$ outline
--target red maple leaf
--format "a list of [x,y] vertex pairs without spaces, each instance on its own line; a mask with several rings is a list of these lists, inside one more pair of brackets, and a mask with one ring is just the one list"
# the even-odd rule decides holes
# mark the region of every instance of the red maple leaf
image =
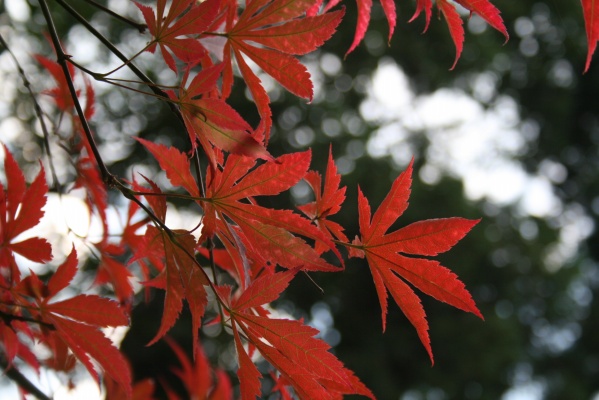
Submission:
[[[56,295],[69,285],[77,271],[77,255],[74,247],[65,261],[50,278],[47,284],[43,283],[36,274],[32,273],[20,282],[14,289],[14,293],[18,293],[22,303],[30,312],[33,318],[44,324],[51,325],[54,329],[49,329],[42,325],[45,339],[57,354],[64,353],[61,349],[65,344],[96,380],[99,385],[100,379],[90,358],[94,359],[111,378],[115,380],[131,398],[131,378],[128,363],[122,354],[100,330],[101,327],[129,325],[128,317],[123,310],[116,302],[96,295],[80,295],[61,301],[51,302]],[[35,303],[28,302],[24,296],[33,298]]]
[[[43,167],[28,189],[24,176],[12,155],[4,145],[5,156],[4,165],[7,185],[6,189],[0,182],[0,269],[6,268],[10,269],[13,282],[18,282],[20,275],[19,269],[14,258],[15,253],[35,262],[46,262],[52,260],[52,250],[50,245],[44,238],[34,237],[18,241],[15,240],[23,233],[37,225],[44,214],[43,208],[46,203],[46,195],[48,191]],[[6,277],[0,277],[3,281]]]
[[204,287],[209,285],[207,278],[193,257],[196,244],[195,239],[188,231],[180,230],[172,231],[171,234],[148,225],[146,234],[153,246],[163,251],[164,266],[161,273],[147,284],[166,290],[164,309],[158,332],[148,345],[153,344],[166,334],[176,321],[183,307],[183,299],[186,299],[193,318],[192,328],[193,332],[194,346],[198,344],[198,333],[207,302],[207,295]]
[[369,389],[329,351],[330,346],[322,340],[314,338],[319,331],[294,320],[273,319],[258,310],[264,304],[275,301],[297,273],[297,269],[271,274],[266,274],[253,281],[237,300],[233,301],[229,309],[240,366],[238,372],[242,398],[254,398],[261,395],[259,380],[261,375],[249,358],[241,342],[239,330],[243,331],[244,335],[269,363],[279,370],[286,382],[292,386],[301,399],[338,399],[344,394],[359,394],[375,399]]
[[[177,357],[181,367],[171,369],[181,379],[187,391],[187,398],[213,400],[223,400],[233,398],[233,391],[230,380],[226,372],[218,368],[212,368],[206,355],[203,350],[202,346],[196,346],[196,352],[193,358],[193,362],[189,359],[181,347],[173,340],[167,336],[165,339]],[[173,392],[169,399],[180,399],[180,397]]]
[[[310,151],[284,155],[273,161],[267,162],[250,171],[254,167],[256,160],[230,154],[222,170],[208,171],[205,199],[200,202],[205,212],[202,234],[206,238],[218,233],[232,243],[236,242],[235,236],[241,238],[247,249],[260,258],[262,262],[270,262],[288,268],[301,267],[306,270],[338,271],[339,269],[324,261],[314,249],[294,233],[322,242],[339,256],[332,241],[306,219],[288,210],[277,210],[258,206],[252,199],[257,196],[273,196],[287,190],[303,178],[307,171],[310,161]],[[227,222],[227,218],[236,223],[240,230],[231,229]]]
[[[456,55],[454,63],[450,69],[453,69],[460,57],[463,48],[464,36],[463,22],[461,17],[455,8],[454,4],[444,0],[437,0],[436,4],[439,10],[444,16],[449,28],[451,36],[456,48]],[[504,35],[507,41],[509,37],[507,30],[500,15],[500,11],[491,3],[487,0],[455,0],[455,2],[465,8],[469,11],[478,15],[482,18],[490,25]],[[411,22],[417,18],[423,11],[425,15],[425,25],[424,32],[428,29],[432,13],[433,2],[430,0],[417,0],[416,11],[409,21]]]
[[[196,241],[189,231],[181,230],[168,231],[161,228],[149,225],[142,239],[138,242],[139,248],[135,249],[135,253],[131,261],[138,261],[142,258],[148,258],[160,272],[157,277],[144,284],[165,290],[164,310],[158,332],[148,345],[155,343],[166,334],[169,329],[175,324],[183,307],[183,299],[187,301],[193,320],[192,324],[194,341],[194,347],[198,342],[198,333],[207,302],[207,295],[204,287],[210,284],[203,271],[194,259]],[[135,190],[150,193],[145,196],[155,216],[164,224],[166,217],[166,200],[157,185],[149,179],[145,178],[152,188],[151,192],[146,191],[134,181],[133,186]],[[167,176],[174,179],[171,170]],[[143,140],[139,141],[143,144],[150,143]],[[198,191],[193,185],[192,190]]]
[[[69,90],[68,84],[62,68],[58,63],[47,58],[41,55],[35,55],[36,60],[47,70],[54,79],[57,85],[56,87],[44,91],[44,94],[48,94],[53,98],[55,103],[59,110],[69,112],[73,109],[74,105],[73,99]],[[71,77],[73,77],[75,73],[75,69],[72,64],[68,63],[67,66],[69,70]]]
[[462,53],[465,33],[464,34],[463,20],[455,8],[455,6],[445,0],[438,0],[436,4],[439,9],[444,16],[446,21],[453,41],[456,48],[456,53],[453,65],[450,70],[454,69]]
[[[358,12],[358,18],[355,35],[352,43],[349,49],[346,53],[346,56],[356,48],[363,39],[367,30],[369,24],[372,5],[372,0],[356,0]],[[389,27],[388,41],[390,41],[396,25],[396,10],[394,0],[381,0],[381,5],[388,23]]]
[[361,237],[355,239],[350,248],[350,256],[367,258],[382,309],[383,332],[385,330],[387,309],[387,292],[390,293],[408,319],[416,329],[420,339],[433,362],[433,358],[425,312],[418,297],[406,282],[410,283],[421,291],[462,310],[470,312],[482,318],[481,314],[464,285],[455,274],[435,260],[413,257],[408,255],[432,256],[447,251],[463,238],[466,234],[480,220],[470,220],[459,218],[435,219],[417,222],[393,232],[385,233],[389,228],[407,208],[411,184],[412,162],[408,167],[394,182],[390,191],[372,217],[368,201],[359,188],[358,196],[359,222]]
[[307,69],[293,56],[306,54],[315,50],[331,37],[342,18],[344,10],[318,15],[304,16],[317,0],[256,0],[248,3],[246,8],[235,23],[229,26],[224,34],[227,39],[224,49],[224,58],[225,70],[223,82],[223,93],[226,98],[230,92],[233,79],[231,61],[231,51],[236,60],[243,77],[253,97],[262,120],[259,131],[264,132],[267,143],[271,124],[270,100],[259,79],[248,65],[245,56],[249,59],[293,94],[306,99],[313,100],[313,86]]
[[[257,161],[252,158],[232,154],[228,156],[222,169],[208,168],[206,180],[206,193],[199,201],[204,211],[202,234],[204,239],[219,233],[223,243],[230,243],[237,247],[242,240],[248,252],[260,257],[261,261],[275,263],[288,268],[302,266],[307,270],[339,271],[339,269],[323,260],[313,248],[296,234],[321,242],[341,258],[332,241],[308,220],[289,210],[278,210],[262,207],[256,204],[253,198],[259,196],[274,196],[290,188],[305,176],[310,162],[311,154],[307,151],[285,155],[254,168]],[[144,140],[138,140],[155,155],[173,185],[186,188],[192,196],[197,197],[198,190],[190,184],[192,180],[188,162],[178,150],[160,145],[151,144]],[[235,222],[238,229],[229,224],[229,220]],[[246,281],[240,274],[240,282]]]
[[165,16],[166,0],[158,0],[156,13],[151,7],[134,2],[143,14],[149,31],[155,37],[146,50],[154,53],[157,44],[160,48],[164,59],[171,70],[177,71],[174,59],[166,49],[169,49],[181,60],[188,64],[197,62],[207,52],[197,39],[188,37],[179,39],[180,36],[198,34],[203,33],[217,15],[219,4],[218,0],[209,0],[202,2],[197,2],[193,0],[174,0]]
[[[339,188],[341,176],[338,172],[332,156],[332,150],[330,147],[324,186],[324,188],[321,187],[322,183],[322,177],[317,171],[309,171],[303,179],[308,183],[314,192],[315,196],[315,201],[298,207],[305,215],[309,217],[324,234],[331,239],[336,239],[345,242],[349,241],[343,232],[344,228],[339,224],[328,219],[328,217],[338,213],[345,198],[346,187]],[[325,251],[326,247],[320,242],[316,242],[316,250],[319,252]]]
[[587,38],[588,49],[584,72],[588,71],[594,53],[599,39],[599,2],[592,0],[582,0],[582,4]]
[[170,96],[178,102],[192,144],[196,144],[196,137],[214,166],[216,163],[216,157],[212,146],[234,154],[242,154],[248,156],[270,160],[273,158],[252,133],[251,126],[230,106],[223,99],[212,97],[202,97],[213,91],[222,70],[223,63],[204,69],[196,75],[187,88],[181,88],[177,99],[171,92]]

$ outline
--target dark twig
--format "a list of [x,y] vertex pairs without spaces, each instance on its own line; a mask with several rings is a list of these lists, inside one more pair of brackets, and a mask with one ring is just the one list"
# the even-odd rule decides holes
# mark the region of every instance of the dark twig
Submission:
[[7,377],[13,381],[21,388],[35,397],[40,400],[52,400],[52,398],[43,393],[38,387],[34,384],[17,369],[13,365],[9,365],[6,359],[5,355],[0,353],[0,367],[4,372]]
[[10,324],[10,322],[14,320],[19,321],[32,323],[37,324],[51,330],[55,330],[55,328],[52,324],[42,321],[27,317],[11,314],[0,311],[0,318],[6,323]]
[[93,0],[84,0],[88,3],[108,14],[117,19],[128,24],[137,29],[140,33],[144,33],[148,26],[145,24],[138,23],[119,14]]
[[[122,61],[126,64],[129,69],[142,81],[147,84],[156,95],[166,100],[172,112],[175,113],[182,123],[184,123],[183,117],[179,109],[172,102],[167,94],[162,90],[134,64],[130,62],[129,58],[124,55],[120,50],[98,31],[82,16],[68,4],[63,0],[54,0],[68,12],[105,46],[110,51]],[[94,75],[91,76],[95,79]]]
[[56,54],[58,63],[61,67],[65,76],[66,82],[86,138],[88,142],[101,174],[103,181],[111,186],[116,179],[108,170],[102,158],[96,145],[90,128],[78,98],[74,84],[67,65],[67,56],[62,47],[46,0],[39,0],[40,5],[45,18]]
[[25,73],[18,60],[0,33],[0,42],[4,48],[8,51],[16,66],[17,70],[23,81],[23,83],[29,94],[33,102],[35,112],[40,123],[44,139],[45,151],[48,158],[51,173],[53,181],[53,186],[54,190],[59,191],[59,184],[52,157],[52,154],[50,150],[49,133],[46,123],[44,119],[44,114],[31,87],[31,85]]

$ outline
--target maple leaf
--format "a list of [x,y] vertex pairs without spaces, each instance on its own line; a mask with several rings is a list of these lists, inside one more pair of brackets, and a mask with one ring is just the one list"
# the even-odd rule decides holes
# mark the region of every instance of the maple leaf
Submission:
[[[346,56],[352,52],[357,47],[364,37],[369,24],[372,5],[372,0],[356,0],[358,12],[358,19],[356,27],[356,30],[353,41],[349,49],[346,53]],[[394,0],[380,0],[386,18],[389,26],[388,42],[390,42],[392,36],[396,25],[396,10]]]
[[581,0],[584,16],[588,50],[584,71],[586,73],[589,69],[593,54],[596,50],[597,42],[599,39],[599,2],[592,0]]
[[156,399],[153,395],[156,385],[152,378],[146,378],[136,382],[133,384],[132,393],[132,397],[127,397],[127,393],[108,375],[105,375],[103,380],[106,392],[105,399],[108,400],[152,400]]
[[[310,161],[311,155],[310,151],[281,156],[273,161],[267,162],[251,170],[256,165],[256,159],[232,154],[228,156],[222,171],[218,169],[208,168],[206,194],[199,202],[204,211],[202,238],[212,237],[217,232],[223,236],[223,242],[237,243],[225,217],[231,218],[241,229],[243,234],[237,234],[250,249],[258,249],[255,253],[261,253],[265,261],[273,262],[290,269],[302,265],[307,270],[336,271],[340,269],[324,261],[314,249],[294,233],[322,242],[340,258],[338,251],[328,237],[306,219],[288,210],[275,210],[266,208],[250,202],[241,201],[258,196],[276,195],[292,187],[306,174]],[[143,140],[139,141],[158,157],[159,162],[174,186],[190,187],[192,196],[197,196],[197,190],[186,183],[191,179],[187,163],[178,150],[150,144]],[[242,273],[239,280],[244,281]]]
[[432,362],[433,358],[425,312],[418,297],[406,282],[410,283],[421,291],[462,310],[470,312],[482,318],[481,314],[464,285],[455,274],[434,260],[405,256],[410,255],[432,256],[447,251],[466,235],[480,220],[470,220],[459,218],[436,219],[417,222],[390,233],[385,233],[403,212],[407,209],[411,183],[412,163],[394,182],[388,194],[372,217],[368,201],[359,188],[358,193],[359,223],[361,237],[354,240],[350,249],[350,256],[367,258],[382,310],[383,331],[385,330],[387,309],[387,292],[389,292],[408,319],[416,329],[419,337],[427,351]]
[[[241,60],[240,53],[247,56],[288,90],[298,96],[311,100],[313,95],[311,82],[306,68],[296,59],[290,55],[303,55],[315,50],[331,37],[345,12],[341,10],[321,15],[299,18],[312,4],[315,0],[257,0],[250,2],[235,24],[226,34],[229,44],[235,52],[236,60]],[[258,43],[269,48],[261,48],[250,44],[250,42]]]
[[212,237],[217,231],[228,238],[230,242],[235,243],[231,230],[227,227],[225,217],[231,218],[242,230],[239,234],[246,246],[262,256],[264,261],[276,263],[286,268],[302,266],[306,270],[335,271],[340,270],[324,261],[315,250],[300,238],[291,233],[296,233],[315,240],[321,241],[341,258],[332,241],[306,219],[288,210],[275,210],[262,207],[252,202],[248,203],[240,201],[257,196],[276,195],[292,187],[305,175],[309,165],[311,155],[310,151],[282,155],[274,161],[265,163],[248,172],[255,165],[256,161],[242,156],[229,155],[222,171],[209,172],[207,179],[208,183],[205,198],[201,203],[205,213],[202,232],[203,237]]
[[[456,55],[454,63],[450,69],[454,69],[460,57],[463,48],[464,36],[463,22],[454,5],[446,0],[437,0],[436,4],[439,10],[443,14],[448,25],[449,31],[456,48]],[[507,41],[509,37],[507,30],[500,15],[500,11],[492,4],[487,0],[455,0],[456,3],[462,6],[472,13],[477,14],[495,29],[502,33]],[[432,13],[433,0],[417,0],[417,4],[415,12],[409,21],[410,22],[414,21],[423,11],[425,15],[425,25],[424,32],[428,29]]]
[[233,80],[231,57],[232,53],[255,102],[262,120],[259,130],[265,134],[265,141],[268,142],[270,128],[272,124],[269,98],[259,79],[246,62],[245,57],[249,59],[293,94],[311,101],[313,97],[313,86],[307,68],[293,56],[306,54],[315,50],[331,37],[341,20],[345,10],[340,10],[320,15],[303,16],[318,0],[257,0],[248,3],[237,21],[229,27],[224,36],[228,39],[223,50],[225,69],[223,83],[223,94],[226,98],[230,93]]
[[463,20],[453,5],[445,0],[437,0],[437,6],[443,14],[447,23],[451,36],[456,48],[456,53],[453,65],[450,70],[454,69],[461,55],[463,48],[464,37],[465,35],[463,25]]
[[[196,143],[196,137],[214,166],[216,165],[216,158],[212,145],[231,153],[271,160],[271,156],[266,149],[251,133],[251,127],[237,112],[222,99],[211,97],[202,99],[201,96],[213,90],[224,65],[219,64],[211,67],[206,68],[199,72],[186,89],[180,88],[178,99],[172,93],[168,94],[178,102],[192,144]],[[145,145],[149,142],[141,142]]]
[[188,64],[194,63],[202,57],[207,52],[197,39],[189,38],[178,38],[184,35],[202,34],[209,26],[217,15],[219,4],[219,0],[208,0],[200,3],[193,0],[173,0],[168,12],[165,16],[166,0],[158,0],[156,13],[151,7],[134,2],[140,10],[146,22],[148,29],[154,38],[146,50],[153,53],[157,45],[160,47],[164,60],[171,70],[177,71],[174,59],[166,49],[169,49],[181,60]]
[[92,357],[102,368],[113,379],[131,396],[131,381],[130,370],[126,360],[120,352],[98,328],[104,327],[129,325],[129,319],[121,307],[114,301],[95,295],[79,295],[62,301],[50,302],[56,295],[69,285],[77,270],[77,255],[74,247],[66,260],[62,263],[50,278],[47,284],[43,284],[36,274],[32,273],[20,282],[15,288],[15,292],[34,298],[39,309],[36,314],[30,305],[30,312],[46,324],[51,324],[54,329],[50,330],[44,328],[51,342],[58,343],[64,343],[82,363],[99,384],[100,378],[89,358]]
[[[298,209],[308,216],[327,237],[345,242],[349,241],[343,232],[344,228],[336,222],[326,219],[331,215],[336,214],[341,208],[341,206],[345,199],[345,195],[346,187],[339,188],[341,176],[338,172],[332,156],[332,149],[330,146],[325,179],[324,188],[321,188],[321,175],[315,171],[309,171],[304,178],[314,192],[315,196],[315,201],[304,205],[298,206]],[[316,249],[319,253],[327,249],[321,242],[316,242]]]
[[[44,91],[44,94],[50,95],[54,100],[55,103],[59,110],[63,111],[70,112],[74,106],[73,98],[72,98],[67,81],[62,68],[58,63],[47,58],[41,55],[34,55],[35,59],[47,70],[54,79],[57,85],[56,87]],[[73,65],[67,62],[67,67],[70,73],[71,77],[75,75],[75,69]]]
[[163,252],[164,266],[161,273],[151,281],[145,283],[165,290],[164,309],[159,329],[155,336],[147,345],[152,345],[165,335],[168,330],[174,325],[183,307],[183,299],[187,300],[193,321],[192,325],[194,345],[194,352],[197,351],[198,333],[207,302],[207,295],[204,285],[210,285],[202,270],[196,264],[193,255],[196,244],[195,239],[188,231],[176,230],[170,234],[152,226],[148,226],[146,233],[149,242],[161,252]]
[[372,393],[329,351],[330,346],[322,340],[314,338],[319,331],[294,320],[274,319],[254,314],[253,310],[261,305],[276,300],[296,274],[296,269],[262,276],[255,280],[239,298],[231,304],[230,313],[240,365],[238,373],[240,381],[242,398],[254,398],[260,395],[259,379],[261,375],[251,361],[243,348],[238,330],[242,330],[249,341],[274,367],[278,369],[285,379],[302,399],[337,399],[343,394],[360,394],[374,399]]
[[[175,374],[181,379],[187,391],[188,398],[212,400],[232,399],[232,386],[227,374],[222,369],[213,369],[210,364],[208,359],[201,345],[196,346],[196,352],[194,355],[192,363],[183,350],[175,341],[168,337],[164,337],[166,341],[176,355],[181,367],[172,369]],[[179,396],[173,395],[172,399],[179,399]]]
[[86,194],[86,204],[90,211],[89,215],[90,219],[89,223],[91,223],[92,209],[97,211],[103,226],[103,237],[106,241],[108,234],[108,227],[106,211],[108,207],[106,187],[103,182],[96,163],[89,157],[83,157],[78,160],[76,166],[77,176],[72,189],[83,188]]
[[44,238],[34,237],[15,242],[18,236],[37,225],[44,214],[43,208],[46,203],[48,189],[43,166],[31,185],[27,189],[24,176],[14,158],[7,148],[3,145],[5,155],[4,166],[7,184],[6,189],[0,182],[0,268],[10,268],[13,281],[18,282],[20,275],[19,269],[14,258],[15,253],[35,262],[46,262],[52,260],[52,250],[50,245]]

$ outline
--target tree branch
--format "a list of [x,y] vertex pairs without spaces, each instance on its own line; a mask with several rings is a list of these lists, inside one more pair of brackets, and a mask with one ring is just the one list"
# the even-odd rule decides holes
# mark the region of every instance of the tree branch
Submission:
[[101,174],[103,181],[112,186],[116,179],[108,170],[99,152],[83,110],[79,101],[75,87],[67,65],[67,56],[62,47],[46,0],[39,0],[40,5],[45,18],[51,39],[55,49],[58,64],[60,65],[64,73],[68,88],[84,132],[86,138],[89,144]]
[[140,33],[144,33],[148,26],[145,24],[138,23],[127,18],[115,12],[101,4],[93,0],[83,0],[90,4],[108,14],[116,19],[126,23],[137,29]]
[[167,94],[162,90],[134,64],[130,62],[130,59],[126,56],[111,42],[91,25],[87,20],[63,0],[54,0],[68,12],[105,46],[110,51],[122,61],[126,64],[128,68],[158,96],[165,99],[171,110],[179,119],[183,124],[184,122],[183,117],[179,109],[172,102]]
[[49,136],[49,131],[46,125],[43,112],[31,87],[31,85],[24,71],[16,57],[0,33],[0,43],[7,51],[13,60],[17,68],[17,70],[23,81],[23,84],[31,97],[34,107],[35,112],[40,123],[44,139],[45,151],[49,161],[51,174],[53,181],[53,189],[59,192],[59,184],[57,175],[54,166],[52,155],[50,149]]
[[43,393],[38,387],[34,384],[17,369],[11,364],[10,366],[4,354],[0,354],[0,367],[8,378],[15,382],[18,386],[34,396],[40,400],[52,400],[52,398]]

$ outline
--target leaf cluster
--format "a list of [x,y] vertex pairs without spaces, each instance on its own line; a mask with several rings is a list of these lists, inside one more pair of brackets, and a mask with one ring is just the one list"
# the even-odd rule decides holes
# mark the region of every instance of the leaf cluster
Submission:
[[[48,190],[44,167],[29,186],[8,148],[4,148],[6,184],[0,186],[0,342],[8,367],[21,363],[69,373],[79,361],[106,389],[109,398],[151,398],[155,382],[143,381],[133,384],[127,360],[103,333],[102,328],[129,325],[130,311],[135,305],[135,279],[147,290],[165,291],[160,325],[149,345],[167,339],[182,365],[176,371],[191,397],[220,399],[233,397],[233,385],[224,371],[210,367],[200,344],[200,328],[219,323],[230,333],[237,354],[239,393],[244,400],[262,396],[261,373],[254,364],[259,356],[270,364],[275,391],[283,398],[336,399],[350,393],[374,398],[374,394],[336,357],[314,329],[302,321],[278,318],[267,306],[279,298],[298,273],[344,272],[349,258],[366,258],[382,310],[382,325],[385,330],[389,293],[413,326],[433,363],[426,315],[414,288],[450,305],[483,318],[468,291],[455,274],[431,258],[454,247],[479,221],[455,218],[425,220],[388,232],[408,207],[413,162],[395,179],[387,195],[373,214],[366,197],[358,187],[359,236],[349,240],[342,224],[334,219],[347,198],[330,149],[325,174],[310,170],[311,150],[275,156],[267,150],[273,121],[269,97],[255,69],[261,69],[289,92],[310,101],[314,95],[308,70],[296,57],[316,50],[333,35],[345,12],[335,0],[323,5],[321,0],[252,0],[242,4],[229,0],[157,0],[155,7],[135,3],[148,32],[148,43],[136,56],[126,57],[64,1],[56,0],[124,63],[106,74],[88,70],[64,51],[45,0],[39,0],[58,61],[37,55],[36,59],[53,79],[56,86],[43,93],[51,98],[57,122],[44,133],[55,136],[70,158],[76,179],[68,185],[54,185],[83,191],[89,212],[101,220],[102,234],[99,239],[78,238],[91,248],[96,259],[94,286],[110,291],[113,298],[82,292],[61,300],[77,274],[79,261],[74,249],[45,281],[32,271],[24,273],[15,255],[43,265],[52,262],[51,244],[37,236],[24,239],[20,236],[40,224]],[[149,177],[139,174],[128,180],[111,174],[98,148],[90,123],[94,117],[95,94],[91,80],[134,90],[131,83],[112,77],[121,68],[130,69],[150,94],[169,104],[181,123],[179,132],[189,139],[190,153],[140,138],[136,139],[156,160],[172,187],[167,192]],[[287,191],[303,179],[311,187],[315,200],[291,210],[269,208],[262,199]],[[142,52],[157,52],[179,82],[167,87],[151,80],[136,65],[136,59]],[[228,102],[237,72],[251,95],[261,122],[252,127]],[[168,197],[185,201],[199,210],[196,230],[173,229],[167,225]],[[186,302],[192,316],[193,361],[166,335],[178,319]],[[461,17],[452,2],[437,0],[436,5],[445,18],[457,50],[453,69],[461,53],[464,34]],[[456,0],[458,4],[487,21],[494,28],[509,37],[498,10],[488,1]],[[119,191],[129,204],[117,241],[110,233],[108,190]],[[369,0],[358,0],[358,24],[350,53],[364,37],[373,3]],[[597,40],[593,4],[582,0],[589,37],[589,61]],[[432,14],[433,0],[418,0],[413,19],[424,12],[427,28]],[[397,19],[393,1],[381,1],[392,36]],[[31,350],[30,343],[41,343],[51,355],[43,358]],[[139,29],[143,24],[120,17]],[[81,85],[75,85],[75,76],[82,74]],[[178,396],[166,386],[170,399]],[[39,113],[41,125],[47,117]]]

